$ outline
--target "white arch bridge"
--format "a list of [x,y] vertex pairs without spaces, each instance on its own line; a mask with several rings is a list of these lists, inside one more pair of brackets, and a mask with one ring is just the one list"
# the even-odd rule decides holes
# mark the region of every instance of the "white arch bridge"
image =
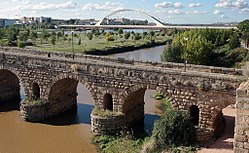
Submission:
[[[103,18],[98,22],[94,25],[74,25],[76,24],[70,25],[59,25],[59,27],[64,28],[68,28],[87,29],[94,29],[92,28],[99,29],[112,29],[116,28],[129,29],[166,29],[170,28],[187,29],[201,29],[205,28],[220,29],[236,29],[236,27],[226,26],[216,26],[198,25],[167,25],[155,17],[143,11],[130,9],[122,9],[120,10],[114,11],[109,14]],[[119,25],[103,24],[104,21],[110,17],[119,13],[123,13],[124,12],[133,12],[143,16],[148,19],[149,19],[155,23],[155,25]]]

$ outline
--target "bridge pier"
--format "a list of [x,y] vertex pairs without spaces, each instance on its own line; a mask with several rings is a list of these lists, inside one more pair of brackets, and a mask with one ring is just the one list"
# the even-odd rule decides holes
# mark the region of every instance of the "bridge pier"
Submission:
[[234,152],[237,153],[249,153],[249,81],[246,82],[241,84],[239,88],[237,89],[236,102],[236,112],[235,121],[234,148]]

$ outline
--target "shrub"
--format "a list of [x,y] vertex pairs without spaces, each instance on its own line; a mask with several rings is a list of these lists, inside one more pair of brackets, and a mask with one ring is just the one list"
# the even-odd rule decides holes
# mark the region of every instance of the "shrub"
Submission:
[[45,103],[47,102],[43,99],[39,98],[25,97],[22,101],[22,103],[28,104],[31,105],[40,105]]
[[149,140],[149,138],[148,137],[144,138],[134,138],[131,134],[127,133],[125,133],[118,136],[111,136],[105,135],[97,136],[93,138],[94,143],[96,143],[99,148],[101,152],[106,153],[139,153],[141,149],[143,144]]
[[158,91],[156,92],[152,95],[152,99],[153,98],[157,100],[161,100],[166,97],[160,92]]
[[26,45],[24,41],[18,41],[18,47],[21,48],[25,48]]
[[80,65],[76,64],[72,64],[74,65],[71,65],[71,69],[75,72],[82,70],[81,69]]
[[192,143],[195,136],[195,128],[189,116],[190,115],[185,112],[180,110],[175,110],[171,109],[173,110],[168,110],[160,119],[155,122],[153,131],[152,132],[152,136],[155,140],[157,146],[165,146],[166,149],[169,146],[175,146],[175,147],[183,145],[186,146],[190,145]]
[[92,112],[93,115],[96,115],[104,117],[108,117],[122,115],[124,114],[120,112],[116,112],[108,110],[100,109],[96,107],[95,107]]

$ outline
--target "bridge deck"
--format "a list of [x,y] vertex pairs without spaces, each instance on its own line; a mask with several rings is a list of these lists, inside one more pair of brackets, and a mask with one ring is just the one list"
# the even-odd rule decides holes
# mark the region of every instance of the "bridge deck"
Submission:
[[102,65],[108,67],[113,67],[131,69],[151,71],[157,71],[163,73],[169,73],[183,75],[201,76],[205,77],[206,76],[217,79],[222,78],[229,78],[233,80],[242,80],[245,78],[242,74],[242,69],[225,68],[221,67],[205,66],[187,64],[187,70],[188,71],[184,72],[184,64],[180,63],[162,63],[147,61],[148,62],[143,61],[125,60],[127,59],[119,58],[102,57],[98,56],[85,55],[75,54],[75,60],[71,59],[72,54],[64,53],[56,53],[50,52],[51,55],[49,59],[48,54],[49,52],[43,51],[37,51],[14,48],[4,48],[0,49],[0,53],[8,54],[13,55],[20,56],[24,56],[33,58],[44,59],[53,61],[70,62],[73,64],[81,64]]
[[225,26],[183,26],[171,25],[159,26],[155,26],[137,25],[59,25],[59,27],[64,28],[71,28],[88,29],[92,29],[96,28],[103,29],[114,29],[118,28],[127,29],[175,29],[173,28],[182,29],[207,29],[205,28],[214,29],[237,29],[237,27]]

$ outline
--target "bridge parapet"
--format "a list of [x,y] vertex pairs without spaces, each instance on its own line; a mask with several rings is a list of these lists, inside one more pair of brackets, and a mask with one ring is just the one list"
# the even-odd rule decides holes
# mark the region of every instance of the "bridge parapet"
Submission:
[[[183,63],[163,62],[145,61],[137,60],[132,60],[121,58],[116,58],[100,56],[88,55],[76,53],[75,58],[78,60],[87,60],[85,59],[94,60],[107,62],[114,63],[120,63],[130,65],[136,65],[150,67],[165,69],[173,69],[184,70],[184,65]],[[7,53],[11,52],[14,53],[23,54],[27,54],[39,56],[44,56],[54,58],[59,58],[72,59],[73,55],[74,54],[68,53],[58,52],[50,51],[52,52],[47,51],[43,51],[28,49],[23,49],[8,47],[3,47],[0,51],[0,52]],[[188,71],[195,71],[199,72],[216,73],[222,74],[237,75],[242,75],[242,71],[241,69],[227,68],[221,67],[207,66],[201,65],[187,64],[186,69]]]
[[[71,67],[74,64],[78,65],[79,71],[76,73],[83,74],[87,74],[91,76],[104,78],[103,77],[113,78],[114,77],[121,80],[130,81],[133,83],[156,84],[163,84],[169,86],[173,86],[177,85],[179,86],[194,87],[203,90],[231,91],[235,91],[238,86],[245,78],[244,76],[232,75],[228,74],[216,73],[211,73],[198,71],[190,71],[184,72],[178,69],[171,68],[158,69],[154,67],[135,64],[126,64],[114,62],[102,62],[103,58],[101,57],[85,56],[95,60],[73,60],[66,58],[50,58],[42,56],[28,55],[23,56],[23,55],[12,53],[7,53],[5,54],[0,54],[0,59],[6,58],[2,65],[14,65],[26,67],[30,67],[31,70],[36,69],[53,68],[52,71],[65,71],[72,72]],[[100,58],[99,62],[95,61]]]

